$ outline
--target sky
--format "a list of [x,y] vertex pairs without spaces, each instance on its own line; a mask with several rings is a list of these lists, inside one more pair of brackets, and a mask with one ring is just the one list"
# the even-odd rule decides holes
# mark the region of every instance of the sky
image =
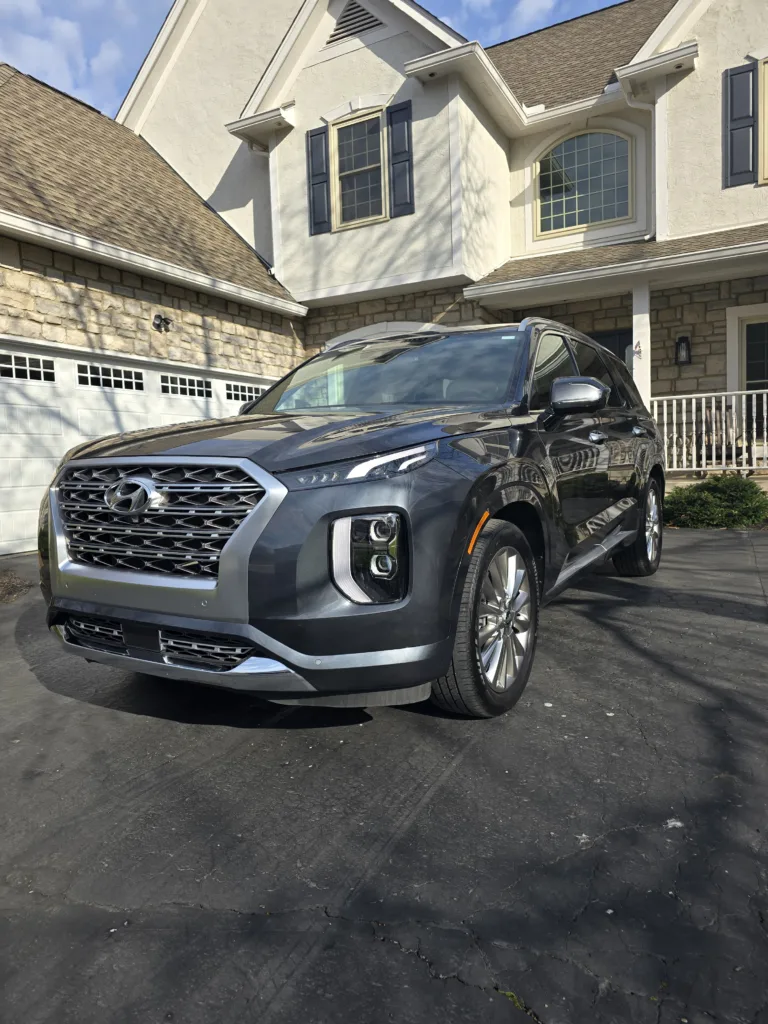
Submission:
[[[0,59],[86,102],[113,116],[127,91],[171,5],[171,0],[0,0]],[[617,0],[423,0],[425,6],[468,38],[489,45],[609,5]]]

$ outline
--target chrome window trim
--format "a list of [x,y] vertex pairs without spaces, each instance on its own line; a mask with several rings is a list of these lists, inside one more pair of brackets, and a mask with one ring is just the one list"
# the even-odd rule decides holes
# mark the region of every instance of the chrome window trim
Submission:
[[[248,567],[251,550],[288,493],[284,485],[250,460],[241,458],[162,455],[106,458],[74,459],[62,466],[50,489],[50,517],[51,585],[54,596],[146,611],[190,616],[237,623],[248,623]],[[136,465],[139,461],[145,465],[212,465],[241,468],[264,489],[265,496],[237,529],[221,551],[218,580],[180,577],[123,570],[100,569],[71,561],[68,553],[63,523],[58,504],[58,489],[62,474],[67,469],[80,466]]]

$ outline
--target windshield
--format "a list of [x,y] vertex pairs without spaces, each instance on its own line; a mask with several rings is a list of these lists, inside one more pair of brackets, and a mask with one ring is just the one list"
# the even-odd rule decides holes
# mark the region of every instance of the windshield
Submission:
[[322,354],[296,370],[251,407],[249,411],[264,412],[304,411],[353,408],[362,409],[398,406],[413,407],[453,404],[469,405],[502,404],[508,399],[523,349],[523,336],[512,327],[486,332],[472,332],[443,335],[434,333],[383,340],[352,342]]

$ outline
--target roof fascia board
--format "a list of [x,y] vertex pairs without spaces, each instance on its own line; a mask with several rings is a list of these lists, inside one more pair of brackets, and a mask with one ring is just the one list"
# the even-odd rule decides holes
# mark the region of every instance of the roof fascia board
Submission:
[[191,270],[83,235],[0,209],[0,231],[13,237],[89,259],[93,261],[135,271],[189,288],[218,296],[290,317],[304,317],[308,310],[301,304]]
[[495,119],[500,128],[512,137],[553,126],[558,122],[598,108],[626,105],[620,88],[615,87],[597,95],[549,108],[527,107],[519,101],[506,83],[480,43],[470,42],[460,46],[421,57],[405,63],[405,75],[417,78],[424,83],[451,74],[459,74],[464,78]]
[[295,127],[296,121],[295,101],[290,101],[276,108],[253,116],[228,123],[225,127],[229,133],[251,144],[255,145],[266,152],[270,138],[275,132]]
[[426,30],[448,48],[466,42],[466,38],[426,10],[408,0],[388,0],[392,5]]
[[684,44],[674,49],[662,52],[642,61],[636,61],[615,69],[615,73],[623,88],[632,83],[638,83],[667,75],[676,71],[691,70],[695,65],[698,54],[698,44],[695,40]]
[[138,71],[115,117],[116,122],[123,124],[130,115],[149,77],[163,53],[171,38],[176,27],[186,8],[193,0],[175,0],[148,53]]
[[745,243],[739,245],[652,258],[573,271],[562,272],[504,282],[471,285],[463,289],[466,299],[478,299],[509,295],[533,288],[571,284],[598,279],[604,279],[639,274],[650,274],[658,271],[727,259],[760,255],[768,252],[768,240]]
[[668,37],[692,15],[694,20],[710,6],[712,0],[678,0],[678,2],[662,20],[637,53],[630,64],[640,63],[653,56],[664,44]]

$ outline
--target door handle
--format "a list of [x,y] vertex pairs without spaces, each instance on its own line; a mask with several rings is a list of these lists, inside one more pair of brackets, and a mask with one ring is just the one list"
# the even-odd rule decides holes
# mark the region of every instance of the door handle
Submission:
[[589,435],[589,441],[596,444],[602,444],[608,441],[608,435],[600,431],[592,431]]
[[648,437],[648,431],[643,427],[636,424],[632,429],[633,436],[638,437]]

